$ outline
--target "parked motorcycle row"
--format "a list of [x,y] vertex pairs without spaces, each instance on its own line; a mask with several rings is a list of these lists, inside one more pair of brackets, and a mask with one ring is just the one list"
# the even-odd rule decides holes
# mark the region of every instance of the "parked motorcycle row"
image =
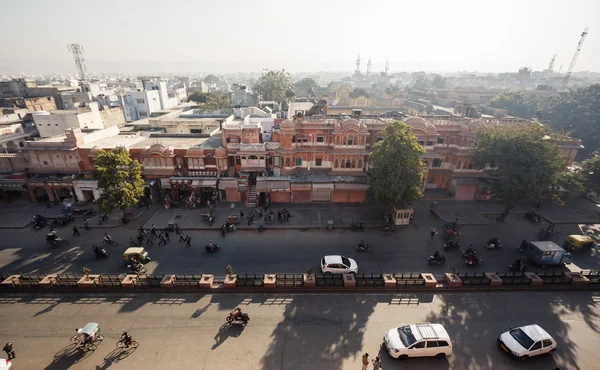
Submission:
[[36,214],[32,220],[31,224],[34,230],[39,230],[47,226],[53,228],[57,226],[64,226],[73,221],[71,214],[66,214],[55,218],[45,217],[40,214]]

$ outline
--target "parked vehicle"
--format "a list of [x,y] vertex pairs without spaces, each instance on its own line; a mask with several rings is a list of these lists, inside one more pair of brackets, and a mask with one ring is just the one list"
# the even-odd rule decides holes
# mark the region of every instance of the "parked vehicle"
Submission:
[[538,223],[544,220],[543,219],[543,218],[539,213],[531,211],[524,214],[525,219],[526,219],[534,223]]
[[326,274],[340,274],[349,273],[356,274],[358,271],[358,265],[354,259],[338,255],[330,255],[324,256],[321,260],[321,271]]
[[529,242],[525,251],[528,258],[535,263],[543,267],[547,265],[552,265],[552,266],[571,263],[573,259],[572,255],[556,244],[550,241],[532,241],[534,242]]
[[432,357],[443,358],[453,353],[453,347],[448,333],[441,324],[423,323],[406,325],[388,330],[383,337],[383,343],[390,356],[394,358],[406,359],[410,357]]
[[56,219],[56,223],[60,226],[64,226],[71,222],[73,219],[72,215],[69,213],[66,214],[57,218]]
[[47,225],[48,221],[45,217],[40,214],[36,214],[33,218],[32,223],[34,230],[38,230],[43,228]]
[[518,358],[525,359],[531,357],[549,353],[555,351],[557,346],[556,341],[542,328],[538,324],[533,324],[510,329],[499,336],[498,341],[501,348],[506,352]]
[[569,235],[563,245],[564,248],[570,251],[575,253],[579,251],[585,251],[589,250],[594,246],[594,242],[592,238],[588,236],[584,235]]

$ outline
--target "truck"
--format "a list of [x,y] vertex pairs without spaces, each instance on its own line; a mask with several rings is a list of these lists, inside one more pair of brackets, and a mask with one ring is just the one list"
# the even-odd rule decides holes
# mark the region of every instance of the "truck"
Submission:
[[572,255],[564,249],[551,241],[529,241],[525,251],[529,259],[535,263],[543,267],[548,265],[553,266],[564,264],[570,264],[573,259]]

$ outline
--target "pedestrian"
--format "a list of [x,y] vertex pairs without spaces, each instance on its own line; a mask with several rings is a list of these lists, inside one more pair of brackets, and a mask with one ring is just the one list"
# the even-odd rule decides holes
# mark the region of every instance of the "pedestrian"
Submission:
[[89,223],[86,218],[85,220],[84,218],[83,223],[84,227],[86,231],[91,230],[90,226],[89,228]]
[[181,241],[185,242],[186,238],[186,237],[183,233],[179,233],[180,239],[179,237],[179,242],[183,242]]
[[8,360],[10,360],[16,357],[14,349],[12,342],[7,342],[3,349],[3,351],[5,351],[6,352]]
[[283,212],[279,211],[278,210],[277,215],[279,223],[283,222],[282,221],[282,213]]
[[179,225],[176,222],[175,227],[175,232],[178,236],[179,235],[181,234]]
[[156,228],[154,224],[153,225],[152,223],[151,228],[150,234],[151,236],[156,238],[157,236],[156,232]]
[[159,241],[157,245],[166,244],[166,240],[165,240],[163,232],[162,234],[161,232],[158,236]]
[[137,236],[138,244],[139,245],[141,245],[143,242],[144,237],[142,233],[138,232]]
[[240,220],[242,220],[244,216],[244,214],[242,210],[240,210]]
[[221,236],[223,236],[224,237],[226,233],[226,226],[223,224],[221,228]]
[[369,359],[369,355],[370,354],[366,353],[362,356],[362,370],[368,370],[368,366],[370,362]]
[[164,233],[164,236],[166,240],[166,243],[170,243],[170,237],[167,229]]
[[130,237],[129,242],[129,247],[135,247],[137,246],[132,237],[131,239]]
[[147,246],[149,243],[153,245],[154,244],[150,234],[146,233],[145,236],[147,238],[146,243]]
[[73,236],[80,236],[80,233],[77,227],[75,226],[73,226]]
[[189,236],[187,236],[185,243],[186,241],[186,247],[189,248],[191,247],[190,242],[191,244],[191,237]]
[[380,370],[382,369],[381,360],[379,356],[375,356],[377,357],[373,360],[372,361],[373,365],[373,369],[376,370]]
[[437,234],[438,233],[436,229],[435,228],[431,228],[430,231],[430,241],[433,241],[434,238]]

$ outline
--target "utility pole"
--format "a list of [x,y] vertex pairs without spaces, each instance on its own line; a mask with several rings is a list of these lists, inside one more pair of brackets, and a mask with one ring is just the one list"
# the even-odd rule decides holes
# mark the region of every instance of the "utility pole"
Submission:
[[570,78],[571,75],[579,54],[584,41],[588,33],[588,27],[586,27],[584,31],[582,33],[572,60],[562,84],[562,90],[566,89],[569,82]]
[[67,44],[68,49],[73,55],[77,68],[80,80],[84,82],[87,78],[83,55],[83,46],[79,44]]

